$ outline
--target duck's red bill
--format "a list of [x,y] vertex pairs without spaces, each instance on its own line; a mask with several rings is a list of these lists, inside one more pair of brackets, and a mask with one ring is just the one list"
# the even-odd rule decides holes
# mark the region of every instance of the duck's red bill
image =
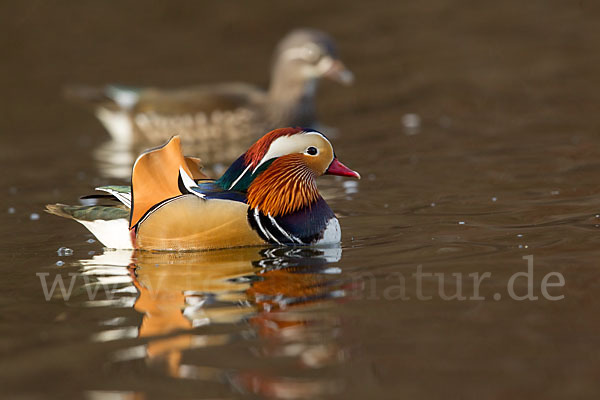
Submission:
[[334,159],[324,174],[343,176],[352,177],[360,179],[360,175],[357,171],[352,170],[337,160],[335,157]]

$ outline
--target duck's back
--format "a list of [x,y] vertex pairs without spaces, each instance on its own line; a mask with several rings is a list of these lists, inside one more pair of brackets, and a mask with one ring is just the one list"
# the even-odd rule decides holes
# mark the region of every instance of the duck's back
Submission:
[[265,92],[253,86],[240,83],[210,85],[167,90],[150,88],[140,92],[138,101],[129,113],[136,137],[152,141],[161,141],[177,132],[185,142],[202,142],[205,146],[207,141],[218,139],[221,143],[255,136],[269,125],[264,112],[266,99]]

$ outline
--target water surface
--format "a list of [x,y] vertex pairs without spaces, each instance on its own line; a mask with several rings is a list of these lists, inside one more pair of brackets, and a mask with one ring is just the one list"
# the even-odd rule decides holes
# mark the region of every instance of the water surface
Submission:
[[[53,5],[33,0],[2,5],[0,156],[2,161],[0,321],[0,378],[4,395],[11,398],[151,399],[156,398],[478,398],[596,398],[599,392],[600,304],[595,295],[600,289],[600,198],[599,35],[598,6],[591,2],[457,2],[437,1],[389,3],[306,2],[258,5],[249,11],[233,3],[136,2]],[[42,213],[44,203],[72,202],[101,184],[122,183],[137,150],[116,148],[93,116],[59,98],[63,84],[115,82],[172,86],[232,79],[266,85],[271,49],[292,25],[326,29],[338,39],[343,59],[356,74],[356,85],[348,89],[326,82],[318,89],[321,121],[339,131],[333,142],[340,160],[364,175],[357,184],[325,177],[319,182],[344,230],[342,247],[324,250],[246,249],[195,254],[141,254],[106,251],[78,224]],[[507,285],[515,273],[526,271],[532,261],[532,300],[517,300],[510,297]],[[42,280],[51,284],[58,275],[74,287],[68,299],[58,291],[46,301]],[[541,291],[545,275],[561,274],[565,284]],[[518,278],[513,288],[519,297],[528,292],[528,279]],[[73,256],[57,255],[60,246],[73,249]],[[473,278],[486,275],[477,294]]]

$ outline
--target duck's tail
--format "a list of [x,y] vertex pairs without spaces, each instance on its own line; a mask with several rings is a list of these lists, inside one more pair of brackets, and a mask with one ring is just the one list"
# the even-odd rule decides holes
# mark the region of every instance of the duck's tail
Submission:
[[63,90],[63,94],[65,98],[75,103],[81,104],[92,111],[115,140],[121,142],[133,142],[135,130],[131,115],[132,110],[134,109],[140,98],[140,89],[130,87],[110,85],[101,87],[97,87],[84,85],[68,85]]
[[97,202],[93,205],[75,205],[53,204],[46,205],[46,212],[79,222],[92,232],[101,243],[108,248],[129,249],[134,247],[131,237],[130,228],[134,228],[142,218],[162,203],[172,198],[191,193],[203,198],[204,196],[195,181],[210,179],[201,172],[201,159],[183,156],[179,137],[175,136],[163,146],[149,150],[141,155],[134,165],[132,177],[132,187],[124,186],[104,186],[96,189],[110,194],[106,195],[95,195],[82,197],[82,199]]
[[76,103],[94,107],[101,106],[114,110],[118,109],[123,110],[131,110],[137,103],[140,97],[141,89],[132,87],[117,85],[95,86],[73,84],[75,85],[68,85],[63,88],[63,94],[65,98]]
[[103,206],[98,205],[90,206],[75,206],[60,204],[48,204],[45,211],[51,214],[75,220],[83,225],[107,248],[124,249],[130,249],[134,247],[129,232],[129,210],[125,205]]

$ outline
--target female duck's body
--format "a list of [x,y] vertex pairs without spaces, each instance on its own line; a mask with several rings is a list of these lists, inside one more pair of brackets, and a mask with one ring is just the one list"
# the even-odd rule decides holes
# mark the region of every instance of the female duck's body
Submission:
[[347,85],[352,82],[353,76],[340,60],[333,39],[323,32],[309,29],[297,29],[283,38],[275,51],[271,82],[268,90],[242,83],[227,83],[203,85],[169,89],[146,87],[137,88],[115,85],[98,88],[90,87],[72,87],[66,90],[67,97],[91,107],[94,113],[114,139],[120,142],[147,141],[158,143],[165,141],[176,132],[187,142],[201,142],[206,150],[223,148],[222,144],[234,145],[241,140],[245,146],[262,133],[281,126],[316,126],[315,106],[317,80],[326,77]]

